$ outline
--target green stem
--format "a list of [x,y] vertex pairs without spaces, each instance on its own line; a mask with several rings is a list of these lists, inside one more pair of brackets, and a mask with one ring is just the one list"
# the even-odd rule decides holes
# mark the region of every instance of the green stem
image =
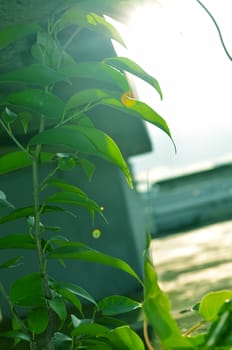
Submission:
[[[39,166],[41,150],[41,145],[37,145],[35,149],[32,166],[33,174],[34,201],[34,212],[35,210],[34,219],[34,235],[36,243],[37,252],[39,263],[40,271],[42,278],[45,297],[47,300],[51,299],[51,293],[46,272],[46,263],[43,252],[41,238],[41,227],[40,223],[41,221],[40,198],[40,191],[39,170]],[[49,317],[50,321],[45,336],[46,350],[54,350],[53,340],[52,339],[54,331],[54,314],[52,310],[48,306]],[[44,117],[41,117],[40,127],[39,129],[39,133],[43,132],[45,127]]]
[[17,140],[12,131],[9,125],[8,127],[7,127],[4,122],[0,119],[0,123],[6,132],[12,140],[18,147],[18,148],[24,152],[29,154],[26,148]]
[[63,55],[64,54],[66,49],[70,44],[76,35],[79,34],[82,29],[81,27],[78,27],[69,38],[64,45],[61,52],[58,63],[57,64],[57,69],[59,69],[60,68]]
[[184,336],[188,336],[194,332],[196,330],[202,326],[205,322],[204,320],[202,321],[201,321],[198,323],[194,325],[184,333]]
[[232,57],[227,49],[225,44],[223,38],[221,31],[218,24],[217,23],[217,22],[214,17],[211,13],[206,7],[200,0],[196,0],[198,3],[204,10],[209,16],[213,22],[215,26],[219,36],[220,40],[221,43],[224,50],[226,54],[230,61],[231,60],[232,62]]

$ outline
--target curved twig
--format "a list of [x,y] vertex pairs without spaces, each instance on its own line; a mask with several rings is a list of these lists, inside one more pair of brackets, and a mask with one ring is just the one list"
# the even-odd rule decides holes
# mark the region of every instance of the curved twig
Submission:
[[144,338],[146,345],[148,349],[149,350],[155,350],[152,344],[151,343],[150,338],[149,340],[148,329],[147,329],[148,327],[146,318],[144,318],[143,327]]
[[212,20],[216,28],[219,35],[220,40],[224,50],[226,54],[230,61],[231,60],[232,62],[232,57],[228,51],[225,45],[222,35],[221,31],[214,17],[210,12],[200,0],[196,0],[201,7],[202,7]]

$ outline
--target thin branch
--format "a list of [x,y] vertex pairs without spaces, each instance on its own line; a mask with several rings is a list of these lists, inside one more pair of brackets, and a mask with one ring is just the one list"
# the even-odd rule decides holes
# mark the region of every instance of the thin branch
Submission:
[[148,327],[146,318],[145,317],[143,324],[143,330],[145,342],[148,349],[149,350],[155,350],[149,338],[148,331]]
[[12,132],[10,127],[11,126],[7,127],[4,122],[0,119],[0,123],[8,135],[12,140],[18,147],[19,149],[28,154],[29,154],[29,153],[25,147],[18,141]]
[[217,22],[214,17],[211,13],[200,0],[196,0],[201,7],[202,7],[212,20],[216,28],[219,35],[220,40],[224,50],[226,54],[230,61],[232,61],[232,57],[228,51],[224,42],[221,31],[218,24],[217,23]]

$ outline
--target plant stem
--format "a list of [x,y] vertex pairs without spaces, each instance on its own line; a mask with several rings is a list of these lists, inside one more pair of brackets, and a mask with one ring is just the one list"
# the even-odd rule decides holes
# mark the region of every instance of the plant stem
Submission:
[[0,119],[0,123],[6,132],[13,141],[18,147],[18,148],[24,152],[29,154],[26,148],[17,140],[12,131],[9,125],[8,127],[7,127],[4,122]]
[[209,16],[213,22],[215,26],[219,36],[220,40],[220,41],[225,52],[230,61],[232,61],[232,57],[227,49],[226,45],[225,45],[221,31],[219,26],[216,20],[212,14],[200,0],[196,0],[198,3],[205,11]]
[[[34,201],[34,212],[35,210],[34,219],[34,233],[36,244],[37,252],[39,263],[40,271],[42,278],[43,285],[45,297],[47,300],[51,299],[51,293],[46,272],[46,265],[43,252],[41,240],[41,221],[40,198],[40,191],[39,170],[39,166],[41,150],[41,145],[36,145],[35,151],[32,164],[33,176]],[[52,339],[54,331],[54,314],[52,310],[48,307],[49,316],[50,322],[46,332],[46,342],[45,340],[47,350],[54,350],[53,340]],[[39,133],[43,132],[45,125],[44,118],[42,115],[39,129]]]
[[184,333],[184,336],[188,336],[189,335],[202,326],[203,323],[204,325],[205,321],[202,321],[194,325]]
[[146,345],[148,349],[149,350],[155,350],[152,344],[151,343],[150,338],[149,340],[148,329],[147,321],[148,320],[144,319],[143,328],[144,337]]
[[[41,215],[40,210],[40,192],[39,171],[39,164],[41,149],[41,145],[37,145],[35,149],[35,153],[33,159],[32,167],[33,167],[33,178],[34,200],[34,209],[35,213],[34,220],[35,220],[34,225],[34,231],[36,243],[39,262],[40,268],[41,273],[44,273],[42,248],[41,243],[41,234],[40,219]],[[44,129],[44,120],[42,117],[41,120],[39,132],[40,134]]]

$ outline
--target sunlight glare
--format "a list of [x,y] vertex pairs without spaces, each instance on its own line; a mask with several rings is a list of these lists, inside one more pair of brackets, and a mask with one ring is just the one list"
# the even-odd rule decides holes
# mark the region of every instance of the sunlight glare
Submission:
[[[138,7],[131,12],[126,26],[118,27],[126,43],[128,49],[125,53],[120,46],[114,46],[119,56],[125,55],[135,61],[146,71],[158,80],[164,97],[162,102],[152,87],[138,79],[134,80],[137,94],[140,100],[148,104],[158,112],[167,122],[169,126],[177,147],[177,157],[174,153],[171,142],[163,132],[154,126],[147,125],[155,151],[151,155],[139,156],[133,164],[136,172],[156,164],[156,166],[182,168],[193,163],[213,161],[223,156],[232,154],[231,140],[232,120],[231,115],[232,111],[231,96],[232,65],[224,53],[216,30],[211,20],[197,3],[180,0],[154,0]],[[223,0],[223,11],[216,0],[205,0],[205,4],[212,10],[221,25],[225,38],[231,38],[232,27],[229,14],[232,7],[230,1]]]

